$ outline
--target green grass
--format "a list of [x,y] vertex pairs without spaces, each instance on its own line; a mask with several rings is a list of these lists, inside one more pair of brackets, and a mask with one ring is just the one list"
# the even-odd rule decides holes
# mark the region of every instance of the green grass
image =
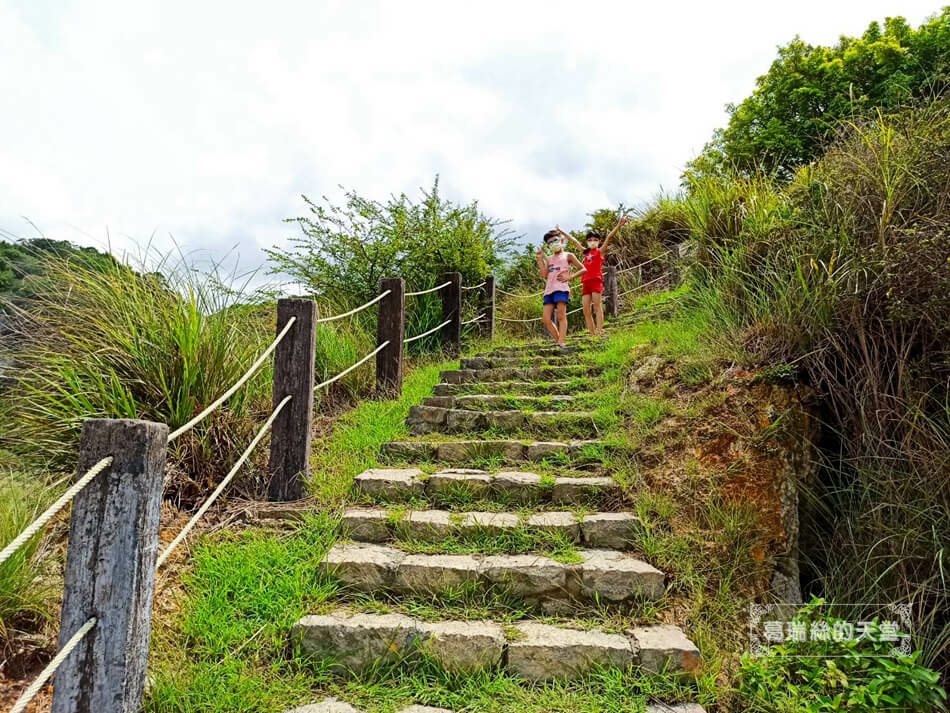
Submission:
[[[20,625],[39,618],[48,618],[51,614],[53,594],[40,580],[46,569],[42,561],[45,556],[52,555],[42,545],[44,536],[41,532],[0,565],[0,644],[12,637]],[[53,499],[51,491],[31,476],[0,472],[0,550],[4,547],[34,520]]]
[[365,469],[378,465],[379,448],[383,443],[394,440],[405,440],[409,434],[405,422],[410,406],[420,403],[423,398],[431,394],[433,386],[438,382],[439,371],[453,366],[453,361],[415,367],[404,380],[402,393],[397,400],[364,401],[342,417],[328,437],[314,441],[311,462],[314,475],[310,490],[321,502],[340,502],[349,491],[353,478]]

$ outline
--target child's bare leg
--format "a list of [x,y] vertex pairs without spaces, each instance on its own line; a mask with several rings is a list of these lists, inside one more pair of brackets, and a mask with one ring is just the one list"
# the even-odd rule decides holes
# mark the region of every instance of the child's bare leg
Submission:
[[591,295],[583,295],[582,297],[583,313],[588,330],[592,335],[596,333],[595,323],[591,311]]
[[558,327],[558,345],[566,345],[566,334],[568,326],[567,315],[567,303],[563,302],[557,303]]
[[[596,327],[594,333],[599,334],[603,334],[604,317],[602,293],[592,293],[591,298],[596,323]],[[587,323],[590,327],[590,322]]]
[[543,306],[543,322],[546,329],[555,341],[557,341],[559,337],[558,330],[553,323],[552,319],[554,308],[554,304],[547,304]]

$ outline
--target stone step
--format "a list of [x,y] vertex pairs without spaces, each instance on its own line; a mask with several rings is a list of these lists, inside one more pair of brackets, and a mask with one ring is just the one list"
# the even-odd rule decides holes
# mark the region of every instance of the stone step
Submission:
[[355,487],[360,494],[376,501],[404,502],[414,498],[434,500],[458,499],[491,500],[506,503],[528,505],[549,502],[560,504],[586,504],[620,499],[622,495],[620,486],[612,477],[564,477],[546,478],[534,473],[518,471],[501,471],[493,475],[487,471],[471,469],[443,469],[429,476],[417,468],[397,469],[374,468],[363,472],[355,478]]
[[631,512],[599,512],[581,516],[569,511],[539,511],[529,515],[507,512],[452,512],[444,510],[415,510],[407,512],[393,511],[383,508],[350,507],[343,513],[342,526],[344,535],[361,542],[381,543],[397,538],[422,541],[437,542],[452,536],[467,537],[504,534],[518,531],[554,533],[566,540],[578,543],[590,548],[624,550],[643,533],[641,520]]
[[500,458],[503,462],[538,461],[545,459],[554,459],[578,464],[600,462],[606,453],[615,451],[619,448],[600,440],[574,440],[566,442],[499,440],[465,440],[437,442],[407,441],[395,441],[383,443],[380,454],[391,462],[436,461],[455,463],[462,463],[481,458]]
[[552,366],[576,366],[581,365],[576,356],[553,355],[543,356],[530,356],[526,354],[522,356],[490,356],[462,358],[460,362],[460,369],[466,370],[470,369],[479,371],[488,369],[521,368]]
[[571,365],[569,366],[533,367],[523,368],[496,368],[479,370],[469,369],[446,370],[439,373],[441,381],[447,383],[477,383],[512,381],[548,381],[590,376],[598,374],[602,369],[586,365]]
[[568,356],[580,353],[581,349],[578,345],[569,345],[564,349],[554,346],[549,343],[538,343],[531,344],[497,347],[489,351],[476,354],[475,358],[511,357],[520,356]]
[[543,383],[520,381],[453,383],[439,383],[434,386],[433,391],[434,396],[483,395],[502,394],[500,395],[532,395],[536,396],[557,395],[567,395],[582,390],[591,388],[588,383],[564,380]]
[[427,397],[423,399],[423,405],[451,409],[492,410],[511,404],[524,404],[529,407],[536,405],[540,406],[549,405],[567,405],[575,401],[578,397],[568,394],[557,394],[546,396],[521,396],[514,394],[473,394],[475,395],[454,396],[450,395]]
[[665,593],[665,578],[662,572],[630,554],[610,549],[577,549],[576,554],[581,561],[576,563],[563,563],[541,554],[489,555],[465,554],[409,554],[395,547],[377,544],[348,542],[335,545],[321,562],[320,569],[324,574],[333,576],[349,588],[368,593],[388,591],[400,594],[435,595],[456,591],[461,587],[500,588],[545,612],[554,613],[568,611],[572,602],[595,601],[619,603],[636,599],[656,600]]
[[665,671],[688,679],[701,673],[702,662],[698,649],[678,627],[666,625],[633,628],[621,634],[551,625],[529,620],[505,627],[493,621],[450,621],[426,622],[401,614],[371,614],[335,612],[329,614],[305,616],[293,625],[290,639],[306,654],[326,661],[339,673],[362,673],[381,663],[396,663],[423,652],[447,671],[467,674],[501,668],[528,681],[577,680],[600,668],[639,669],[650,674]]
[[549,411],[525,412],[518,410],[488,411],[461,409],[451,409],[434,406],[418,405],[410,407],[406,422],[412,435],[422,435],[435,432],[450,433],[478,432],[491,428],[506,432],[516,432],[524,430],[535,431],[543,428],[549,432],[564,428],[585,427],[592,431],[596,430],[595,411]]

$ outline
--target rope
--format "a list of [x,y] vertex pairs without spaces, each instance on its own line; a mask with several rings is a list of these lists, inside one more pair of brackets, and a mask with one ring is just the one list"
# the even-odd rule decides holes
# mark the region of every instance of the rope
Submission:
[[296,317],[291,317],[283,329],[271,344],[252,365],[248,371],[229,389],[215,401],[187,423],[171,433],[168,438],[169,443],[185,433],[196,425],[212,412],[232,395],[256,372],[288,332],[296,320]]
[[333,383],[364,363],[369,359],[375,355],[390,343],[390,340],[387,340],[376,348],[376,349],[346,369],[330,379],[319,384],[314,387],[315,391]]
[[519,294],[506,291],[496,287],[496,292],[506,295],[514,297],[535,297],[540,296],[544,294],[544,289],[536,293],[528,294]]
[[450,318],[433,328],[423,333],[410,338],[404,339],[402,343],[407,344],[422,338],[428,336],[437,331],[452,321],[452,319]]
[[219,485],[174,539],[162,553],[157,560],[156,569],[160,568],[167,560],[170,555],[181,543],[203,515],[224,490],[250,455],[256,446],[270,428],[277,416],[286,404],[291,400],[293,396],[287,395],[278,405],[232,468]]
[[27,689],[23,692],[9,713],[23,713],[28,705],[73,650],[97,623],[96,617],[91,617],[69,640]]
[[37,533],[90,482],[113,462],[112,456],[107,456],[98,462],[75,483],[43,513],[25,529],[0,552],[0,566],[12,556],[20,547],[31,539]]
[[345,313],[315,320],[315,324],[325,323],[344,318],[350,316],[359,312],[378,302],[386,296],[391,293],[391,290],[386,290],[371,300],[364,304]]
[[486,285],[486,281],[482,281],[482,282],[476,285],[470,286],[462,286],[461,290],[471,290],[480,288]]
[[[495,318],[501,321],[523,323],[539,321],[543,320],[543,317],[539,317],[530,319],[508,319],[500,317]],[[573,310],[566,312],[565,316],[567,316],[581,311],[584,307],[580,307]]]
[[482,319],[485,315],[487,313],[483,312],[481,314],[472,319],[465,321],[461,323],[463,326],[477,322]]
[[655,283],[667,277],[666,275],[662,275],[646,283],[644,283],[622,293],[617,296],[619,298]]
[[445,287],[451,284],[451,280],[430,289],[413,292],[406,292],[405,297],[422,295],[440,290]]
[[642,267],[655,261],[668,256],[672,254],[672,251],[667,251],[658,256],[651,258],[644,262],[619,270],[618,269],[618,274]]

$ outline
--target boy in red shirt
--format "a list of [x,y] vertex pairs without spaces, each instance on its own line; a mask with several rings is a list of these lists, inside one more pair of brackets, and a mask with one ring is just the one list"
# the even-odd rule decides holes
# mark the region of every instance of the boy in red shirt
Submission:
[[599,335],[603,333],[603,310],[602,295],[604,287],[602,268],[604,261],[604,256],[608,249],[609,243],[618,230],[627,222],[627,216],[622,216],[617,225],[608,235],[601,245],[601,236],[597,231],[591,230],[586,235],[586,248],[576,238],[556,227],[556,230],[583,251],[583,263],[586,270],[582,277],[582,302],[585,319],[589,332],[593,335]]

